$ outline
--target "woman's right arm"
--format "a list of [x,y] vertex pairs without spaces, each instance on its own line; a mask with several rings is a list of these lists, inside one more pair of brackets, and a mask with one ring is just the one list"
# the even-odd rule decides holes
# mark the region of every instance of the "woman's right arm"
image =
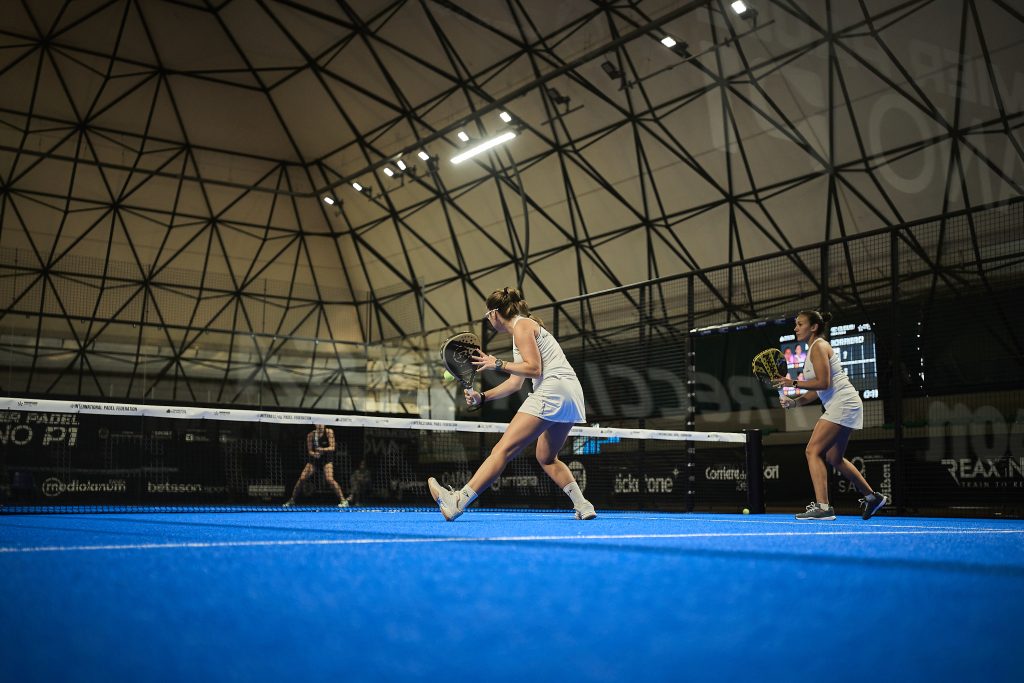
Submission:
[[506,397],[519,391],[525,381],[525,377],[519,376],[511,375],[504,382],[481,393],[484,402],[497,400]]
[[817,400],[818,396],[816,391],[811,390],[800,396],[797,396],[794,400],[797,406],[806,405]]

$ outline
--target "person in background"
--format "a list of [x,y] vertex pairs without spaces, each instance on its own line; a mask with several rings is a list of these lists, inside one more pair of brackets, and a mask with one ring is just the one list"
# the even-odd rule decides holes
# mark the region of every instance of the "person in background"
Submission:
[[361,506],[365,493],[369,491],[372,484],[372,475],[368,467],[365,459],[360,461],[359,467],[350,475],[350,494],[349,498],[352,505],[357,506]]
[[340,486],[334,478],[334,456],[336,452],[336,444],[334,432],[323,424],[315,424],[313,430],[306,436],[305,450],[307,461],[294,487],[290,499],[284,503],[284,507],[294,506],[300,488],[305,482],[318,468],[322,468],[325,480],[339,498],[339,508],[349,508],[349,503]]
[[797,343],[794,350],[792,361],[795,366],[800,366],[806,362],[806,351],[803,343]]

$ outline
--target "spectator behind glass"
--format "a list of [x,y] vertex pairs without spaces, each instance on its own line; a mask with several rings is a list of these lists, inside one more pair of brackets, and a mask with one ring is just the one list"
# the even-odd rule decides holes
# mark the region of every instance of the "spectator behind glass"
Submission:
[[368,467],[365,459],[360,461],[359,467],[350,475],[350,500],[353,506],[359,506],[363,504],[364,496],[370,491],[372,484],[372,475]]

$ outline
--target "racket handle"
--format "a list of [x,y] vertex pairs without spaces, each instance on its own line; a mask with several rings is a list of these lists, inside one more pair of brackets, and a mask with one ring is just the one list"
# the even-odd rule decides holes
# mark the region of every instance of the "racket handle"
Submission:
[[[478,392],[480,395],[480,403],[475,404],[468,407],[468,412],[474,412],[479,411],[484,402],[483,392]],[[464,390],[469,391],[475,391],[471,383],[469,386],[464,385]]]

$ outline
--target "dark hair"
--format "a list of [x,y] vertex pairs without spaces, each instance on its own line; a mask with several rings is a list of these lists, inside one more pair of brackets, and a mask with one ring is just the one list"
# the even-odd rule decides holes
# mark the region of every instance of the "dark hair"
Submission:
[[804,316],[811,325],[818,325],[817,337],[827,338],[831,321],[833,317],[829,312],[820,313],[814,310],[802,310],[796,316]]
[[530,313],[529,307],[520,290],[514,287],[506,287],[500,290],[496,290],[489,295],[486,300],[487,308],[497,310],[503,318],[510,320],[516,316],[528,317],[544,327],[543,321]]

